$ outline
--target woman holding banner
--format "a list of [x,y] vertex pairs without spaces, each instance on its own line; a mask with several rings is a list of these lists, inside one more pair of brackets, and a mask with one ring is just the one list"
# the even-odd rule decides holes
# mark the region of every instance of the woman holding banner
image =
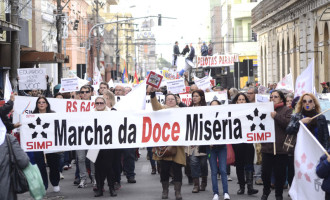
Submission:
[[[205,191],[207,184],[208,169],[207,162],[206,146],[190,146],[186,148],[186,152],[188,155],[190,160],[191,174],[193,181],[194,186],[192,192],[193,193],[197,193],[200,191]],[[192,101],[189,107],[204,106],[206,106],[205,95],[203,90],[198,90],[192,91]],[[202,181],[200,185],[199,177],[202,177]]]
[[[241,195],[245,193],[245,184],[247,184],[248,194],[248,195],[252,195],[258,193],[258,190],[253,188],[253,182],[254,160],[255,150],[253,144],[241,143],[239,144],[232,144],[233,149],[235,153],[236,172],[240,188],[237,192],[238,195]],[[238,93],[234,98],[231,103],[234,104],[249,103],[249,101],[247,97],[244,93]]]
[[282,147],[285,141],[286,135],[285,130],[288,125],[289,124],[292,112],[292,109],[286,106],[286,100],[284,95],[281,91],[273,90],[270,95],[270,99],[274,104],[274,112],[271,112],[271,116],[274,120],[275,126],[275,143],[262,143],[261,154],[262,152],[262,178],[264,187],[263,190],[263,194],[260,200],[267,200],[270,193],[272,172],[274,172],[275,182],[275,194],[276,200],[283,200],[283,186],[285,182],[286,176],[286,170],[288,159],[288,152]]
[[[114,188],[114,174],[113,165],[115,160],[114,159],[114,155],[115,151],[112,149],[100,149],[95,163],[95,176],[97,185],[97,189],[94,196],[97,197],[103,196],[104,181],[107,178],[110,194],[111,197],[117,196],[117,195]],[[105,98],[101,96],[98,96],[95,100],[95,111],[107,111],[109,110],[107,106],[106,105],[107,102]]]
[[[286,129],[286,133],[290,135],[297,135],[300,125],[299,120],[301,120],[311,132],[318,140],[322,146],[327,150],[329,146],[328,140],[329,136],[329,132],[326,119],[324,115],[320,115],[312,120],[312,118],[317,115],[321,112],[320,104],[314,95],[310,93],[306,93],[301,96],[295,108],[296,114],[293,115],[287,128]],[[288,166],[290,170],[288,172],[288,180],[290,186],[292,182],[294,174],[294,156],[289,156]],[[291,153],[293,154],[293,148]]]
[[[160,162],[160,176],[163,190],[162,193],[162,199],[168,199],[169,183],[170,172],[171,168],[173,169],[174,181],[174,185],[176,200],[182,200],[181,192],[182,180],[182,166],[186,166],[186,159],[184,149],[184,147],[180,146],[174,146],[170,148],[175,148],[176,152],[171,155],[167,156],[164,154],[159,153],[160,148],[153,148],[154,155],[153,153],[153,159]],[[171,108],[178,108],[175,94],[167,94],[165,97],[165,106],[161,105],[158,101],[155,94],[156,89],[152,87],[150,95],[152,107],[154,111]],[[167,148],[169,147],[164,147]]]
[[[212,200],[219,200],[219,196],[218,183],[217,176],[219,170],[220,172],[223,190],[224,200],[229,200],[230,198],[229,194],[228,193],[228,185],[226,168],[227,164],[227,147],[224,143],[223,145],[212,145],[208,146],[207,150],[209,157],[209,163],[211,170],[212,189],[214,194],[214,196]],[[212,101],[211,101],[210,105],[213,106],[221,105],[221,104],[218,100],[214,100]],[[219,162],[219,167],[217,162],[217,161]]]
[[[49,177],[50,181],[53,186],[53,191],[55,192],[59,192],[60,190],[59,184],[60,178],[60,174],[59,170],[60,166],[60,154],[56,153],[47,153],[46,156],[47,163],[49,168]],[[37,151],[39,152],[34,152],[34,156],[33,157],[40,171],[45,187],[46,191],[48,187],[48,179],[47,174],[46,165],[44,157],[44,152],[42,151]],[[48,101],[45,96],[41,96],[37,99],[36,103],[35,110],[32,112],[36,114],[49,113],[53,113],[55,112],[51,110],[51,107]]]

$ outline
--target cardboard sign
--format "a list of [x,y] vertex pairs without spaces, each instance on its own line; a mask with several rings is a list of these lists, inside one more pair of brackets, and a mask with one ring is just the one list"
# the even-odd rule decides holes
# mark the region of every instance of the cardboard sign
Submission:
[[163,76],[159,74],[154,73],[156,72],[151,71],[148,77],[146,82],[147,84],[152,86],[158,89],[160,87],[162,79],[163,79]]
[[184,81],[184,79],[179,79],[175,80],[167,81],[167,89],[168,93],[177,94],[181,93],[185,93],[186,91],[186,87]]
[[62,78],[61,81],[61,87],[60,91],[61,93],[68,92],[79,91],[79,89],[78,78]]
[[19,78],[18,85],[19,83],[19,89],[22,90],[39,90],[37,89],[46,90],[47,88],[46,75],[46,69],[44,68],[22,68],[17,70]]

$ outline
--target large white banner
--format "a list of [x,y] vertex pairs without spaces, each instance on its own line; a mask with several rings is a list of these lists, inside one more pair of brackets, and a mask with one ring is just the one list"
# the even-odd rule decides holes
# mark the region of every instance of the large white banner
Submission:
[[180,146],[195,145],[227,144],[236,143],[253,143],[274,142],[275,135],[274,128],[274,122],[270,114],[273,110],[273,103],[250,103],[248,104],[239,104],[168,109],[152,112],[137,111],[135,112],[113,111],[73,113],[64,113],[30,114],[21,116],[21,146],[26,151],[37,151],[41,150],[52,151],[61,151],[83,149],[106,149],[146,147],[170,145]]
[[44,68],[20,68],[22,69],[17,69],[19,79],[18,81],[20,90],[34,90],[39,89],[46,90],[47,88],[46,75],[46,69]]
[[238,62],[238,55],[218,55],[214,56],[198,56],[197,59],[197,67],[210,67],[227,66],[234,65],[234,62]]

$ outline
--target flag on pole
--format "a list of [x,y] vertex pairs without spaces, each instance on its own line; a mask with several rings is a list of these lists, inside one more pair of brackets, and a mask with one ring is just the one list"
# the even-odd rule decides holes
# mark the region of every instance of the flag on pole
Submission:
[[289,74],[288,74],[281,80],[279,81],[281,82],[278,82],[276,89],[285,89],[289,91],[289,92],[293,92],[294,91],[293,82],[292,76],[290,72]]
[[103,81],[100,71],[96,65],[94,68],[93,81],[93,85],[98,85]]
[[303,200],[320,199],[324,199],[325,195],[324,191],[321,189],[322,179],[319,178],[316,173],[316,167],[319,161],[319,158],[324,154],[325,150],[322,146],[312,134],[300,120],[300,126],[299,131],[297,135],[296,148],[295,146],[294,159],[295,175],[289,193],[292,200]]
[[295,86],[295,97],[300,96],[305,93],[311,93],[313,92],[314,84],[314,59],[312,59],[308,66],[297,78]]
[[9,72],[7,72],[6,75],[6,79],[4,91],[4,98],[6,103],[8,100],[10,100],[10,97],[12,93],[13,93],[11,84],[9,78]]
[[128,76],[126,68],[126,63],[124,59],[124,70],[122,76],[122,83],[129,83],[128,78]]
[[134,84],[139,84],[139,81],[136,70],[134,76]]

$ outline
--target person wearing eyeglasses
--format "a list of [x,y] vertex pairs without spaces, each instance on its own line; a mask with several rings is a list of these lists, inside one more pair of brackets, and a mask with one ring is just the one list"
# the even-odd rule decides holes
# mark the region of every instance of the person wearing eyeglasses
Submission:
[[[48,153],[47,155],[46,153],[46,158],[49,169],[49,178],[51,183],[53,187],[53,191],[55,192],[59,192],[60,190],[59,184],[60,178],[60,170],[59,172],[60,164],[60,154],[56,153]],[[34,162],[36,163],[40,171],[43,181],[46,191],[48,187],[48,177],[46,168],[45,159],[44,160],[45,155],[43,151],[35,151],[33,155]],[[45,96],[41,96],[37,99],[35,108],[33,112],[33,113],[37,114],[46,113],[53,113],[55,112],[51,110],[51,107],[48,101]],[[40,135],[36,135],[39,137],[44,137],[46,136]]]
[[286,134],[292,134],[296,135],[298,133],[300,125],[299,121],[301,120],[311,132],[318,140],[325,149],[329,149],[329,132],[326,119],[324,115],[320,115],[316,118],[312,119],[317,114],[321,113],[321,108],[319,102],[315,96],[311,93],[304,93],[300,98],[295,108],[296,113],[292,116],[289,124],[286,130]]
[[[110,194],[111,197],[117,196],[114,186],[114,174],[113,167],[114,157],[114,153],[115,153],[113,149],[101,149],[98,154],[95,164],[95,172],[96,172],[95,176],[97,185],[97,189],[95,192],[94,196],[97,197],[103,196],[103,195],[104,182],[106,178],[108,183]],[[105,98],[101,96],[100,96],[95,99],[95,111],[109,111],[109,108],[107,107],[107,103]]]
[[[169,187],[169,180],[171,167],[173,170],[173,180],[176,200],[182,200],[181,190],[182,182],[182,166],[186,166],[186,158],[183,146],[176,146],[177,151],[175,155],[169,156],[161,156],[155,153],[153,155],[153,159],[160,162],[160,179],[162,186],[162,199],[168,199]],[[165,105],[161,105],[158,101],[156,97],[156,88],[152,87],[150,90],[150,97],[153,110],[156,111],[164,109],[179,108],[177,104],[176,96],[173,94],[167,94],[165,97]]]
[[[267,200],[270,193],[272,172],[274,172],[275,184],[275,196],[276,200],[283,200],[283,185],[285,184],[286,174],[286,169],[288,161],[288,152],[284,150],[283,145],[286,138],[286,134],[285,130],[288,125],[290,121],[292,112],[292,108],[288,108],[286,105],[286,100],[283,92],[277,90],[271,91],[270,99],[274,104],[274,110],[275,111],[271,112],[271,116],[274,120],[275,126],[275,143],[262,143],[261,154],[262,152],[262,168],[263,190],[263,194],[260,200]],[[274,146],[275,144],[276,152],[275,151]]]
[[[85,188],[87,185],[87,177],[86,158],[87,150],[76,150],[76,152],[78,163],[79,170],[80,182],[78,186],[78,188]],[[85,85],[80,88],[80,94],[81,100],[91,100],[92,92],[91,88],[92,87]],[[96,190],[97,188],[95,177],[95,168],[94,163],[93,163],[88,160],[87,160],[90,164],[90,174],[92,181],[93,186],[93,190]]]
[[90,87],[85,85],[86,86],[82,86],[80,89],[80,96],[81,100],[91,100],[92,92]]
[[[253,188],[253,176],[254,166],[253,161],[254,163],[255,150],[254,145],[249,143],[242,143],[238,144],[232,144],[233,149],[235,153],[236,172],[239,184],[239,189],[237,192],[238,195],[243,195],[245,192],[245,184],[247,185],[247,189],[248,189],[247,193],[248,195],[252,195],[258,193],[258,190]],[[243,93],[238,93],[234,99],[232,100],[232,104],[235,104],[250,103],[250,102],[247,96]]]
[[125,96],[126,95],[125,91],[125,87],[121,85],[116,85],[115,90],[115,95],[118,96]]

